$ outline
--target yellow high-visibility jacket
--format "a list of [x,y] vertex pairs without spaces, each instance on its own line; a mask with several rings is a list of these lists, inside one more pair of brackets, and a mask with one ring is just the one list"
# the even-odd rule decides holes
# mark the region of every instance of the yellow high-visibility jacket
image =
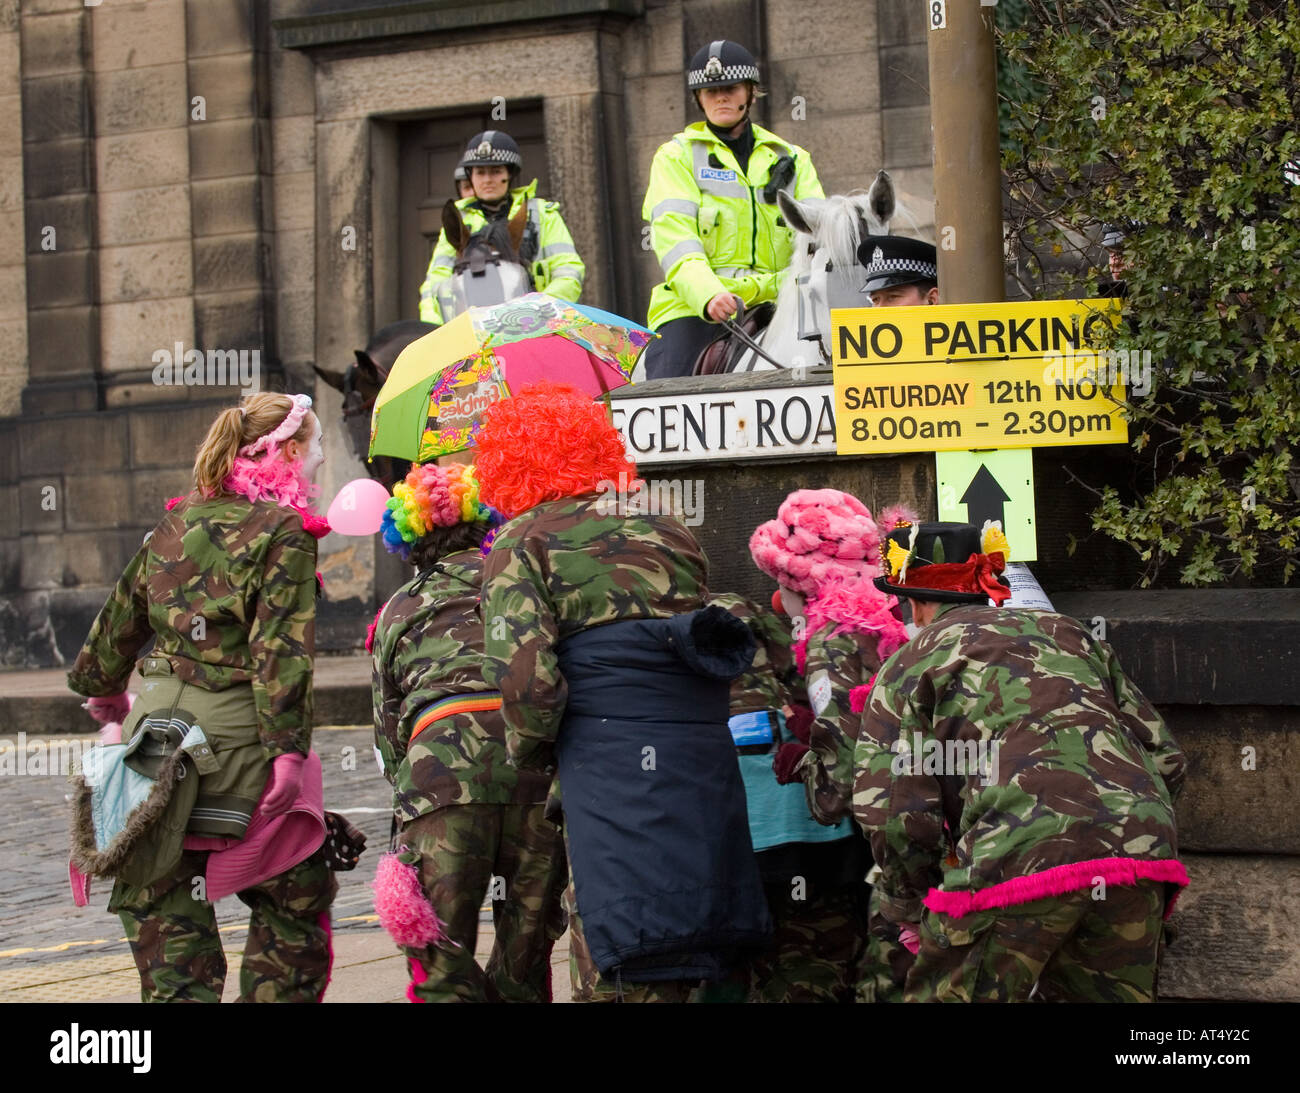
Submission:
[[[556,203],[536,198],[537,179],[528,185],[511,190],[509,217],[514,216],[523,203],[527,203],[529,224],[537,239],[537,250],[529,266],[536,290],[572,302],[579,300],[585,275],[585,266],[579,256]],[[434,250],[420,292],[419,316],[422,321],[440,324],[454,316],[455,310],[450,281],[456,258],[454,249],[442,231]],[[486,226],[488,217],[475,205],[477,200],[473,195],[455,202],[470,234]]]
[[781,221],[778,205],[765,202],[763,191],[772,168],[782,156],[793,156],[796,165],[792,193],[799,199],[825,196],[808,152],[753,124],[754,147],[744,173],[729,149],[702,121],[694,123],[659,148],[653,161],[643,212],[665,280],[652,291],[647,322],[652,329],[681,316],[704,317],[705,306],[718,292],[732,292],[748,305],[775,300],[781,275],[792,258],[794,232]]

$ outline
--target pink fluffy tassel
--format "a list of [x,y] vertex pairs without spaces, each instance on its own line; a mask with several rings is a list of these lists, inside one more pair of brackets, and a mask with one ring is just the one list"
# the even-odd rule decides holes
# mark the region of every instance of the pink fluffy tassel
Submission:
[[372,887],[375,894],[375,909],[381,924],[399,946],[406,948],[422,948],[442,941],[446,938],[445,930],[424,892],[415,869],[401,862],[396,854],[388,853],[381,857]]

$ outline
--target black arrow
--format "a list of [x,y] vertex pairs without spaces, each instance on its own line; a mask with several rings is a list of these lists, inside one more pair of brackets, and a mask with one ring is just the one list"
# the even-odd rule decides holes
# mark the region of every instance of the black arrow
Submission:
[[1005,530],[1004,503],[1011,500],[985,464],[981,463],[980,467],[969,484],[959,503],[966,504],[968,509],[968,522],[980,529],[986,520],[1001,521]]

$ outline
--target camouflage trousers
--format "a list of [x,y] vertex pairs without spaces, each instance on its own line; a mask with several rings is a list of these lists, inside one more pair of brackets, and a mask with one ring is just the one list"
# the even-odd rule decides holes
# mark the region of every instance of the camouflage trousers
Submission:
[[863,972],[858,984],[857,1001],[864,1003],[898,1003],[904,1001],[904,984],[915,958],[900,941],[898,926],[885,919],[879,910],[877,890],[873,888],[869,908],[867,928],[867,954],[863,964]]
[[1010,907],[984,911],[957,918],[926,910],[920,926],[920,948],[906,983],[906,1001],[1003,1002],[1038,1001],[1110,1002],[1154,1002],[1155,978],[1165,900],[1164,885],[1146,881],[1132,887],[1109,886],[1103,899],[1093,900],[1091,889]]
[[[184,851],[175,869],[146,887],[134,888],[119,880],[114,886],[108,909],[119,914],[142,980],[142,1002],[220,1002],[228,969],[212,904],[195,897],[206,870],[207,852]],[[240,973],[240,1002],[318,1002],[323,997],[332,962],[330,910],[338,883],[319,852],[272,879],[239,892],[237,897],[252,909]]]
[[575,891],[571,876],[564,894],[570,934],[570,969],[572,1002],[678,1003],[698,1000],[700,985],[699,980],[671,980],[635,983],[623,982],[620,977],[612,980],[602,977],[590,954],[582,929],[581,919],[577,911]]
[[[478,1001],[547,1002],[551,1000],[550,954],[566,925],[560,899],[567,870],[559,828],[544,817],[544,804],[469,804],[448,806],[410,821],[399,832],[399,842],[420,858],[417,867],[422,885],[450,940],[422,949],[404,949],[413,974],[407,997],[420,1002]],[[474,960],[480,909],[485,897],[490,897],[496,938],[485,969]]]
[[775,924],[771,945],[751,959],[749,1001],[775,1003],[854,1002],[860,980],[870,974],[866,916],[867,886],[833,889],[810,900],[791,900],[787,889],[767,884],[768,903]]

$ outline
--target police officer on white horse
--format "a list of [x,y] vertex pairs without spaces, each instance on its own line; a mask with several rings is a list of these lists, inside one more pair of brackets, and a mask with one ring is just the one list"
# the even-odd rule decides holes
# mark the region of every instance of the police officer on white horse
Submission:
[[644,352],[647,378],[688,375],[699,352],[721,332],[717,324],[735,314],[742,303],[747,307],[776,299],[781,274],[792,258],[794,232],[782,222],[776,203],[776,192],[787,189],[798,199],[824,196],[809,153],[751,122],[750,114],[759,90],[760,73],[755,58],[739,44],[720,39],[697,51],[688,69],[686,82],[707,120],[693,123],[658,149],[653,162],[643,209],[665,280],[652,291],[647,324],[660,335]]
[[[556,203],[536,197],[536,178],[526,186],[517,186],[523,163],[517,143],[503,131],[490,130],[477,134],[470,142],[459,164],[467,171],[473,194],[455,202],[468,233],[478,232],[492,221],[512,218],[523,207],[527,207],[527,222],[518,258],[531,275],[534,289],[575,303],[580,296],[586,271]],[[433,252],[425,279],[420,290],[420,320],[440,324],[455,316],[457,309],[451,281],[457,255],[444,229]]]

